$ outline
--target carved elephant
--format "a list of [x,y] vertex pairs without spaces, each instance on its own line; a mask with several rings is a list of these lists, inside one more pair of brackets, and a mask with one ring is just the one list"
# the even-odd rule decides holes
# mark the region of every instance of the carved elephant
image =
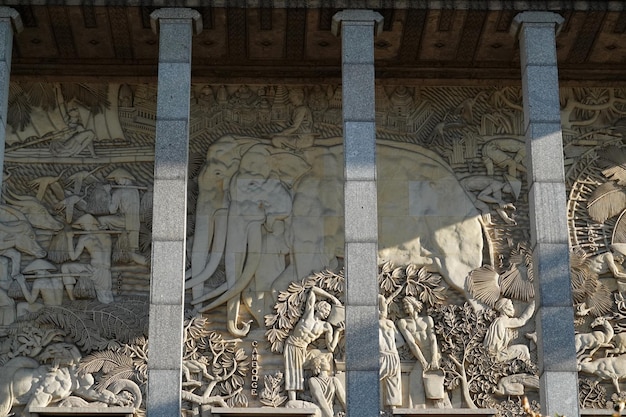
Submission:
[[[260,283],[262,275],[270,283],[284,269],[284,265],[275,267],[274,278],[266,266],[272,262],[268,249],[277,246],[275,241],[285,240],[283,221],[291,215],[293,199],[289,184],[308,171],[310,167],[302,158],[287,152],[275,152],[272,146],[247,139],[229,136],[224,138],[209,150],[206,163],[199,177],[199,195],[196,216],[196,226],[192,251],[191,279],[186,282],[186,288],[192,288],[192,303],[197,304],[225,293],[229,298],[221,297],[210,306],[198,309],[204,311],[211,309],[213,304],[227,302],[228,317],[238,317],[240,299],[229,294],[240,294],[255,276]],[[203,294],[203,283],[214,273],[223,257],[227,282],[207,294]],[[245,323],[243,329],[238,328],[235,320],[228,320],[229,331],[237,335],[246,335],[250,325]],[[258,320],[265,307],[255,309],[259,311]],[[262,296],[259,301],[263,306],[265,302]],[[276,254],[274,262],[278,261],[280,255]],[[249,309],[253,301],[249,300],[248,304]]]
[[[343,159],[343,146],[313,146],[294,153],[272,147],[268,140],[225,136],[210,147],[202,175],[196,212],[196,228],[192,254],[192,266],[187,288],[192,288],[193,305],[213,300],[199,311],[206,311],[227,303],[229,330],[240,337],[248,333],[248,322],[240,329],[236,323],[242,298],[259,324],[268,310],[268,290],[275,295],[293,282],[326,268],[336,268],[344,256]],[[379,262],[391,261],[397,264],[416,263],[441,274],[451,287],[462,292],[469,298],[465,285],[468,273],[482,264],[483,238],[477,210],[449,167],[438,155],[419,146],[379,140],[377,147],[378,209],[379,219]],[[203,284],[215,271],[223,257],[226,268],[226,284],[204,295]],[[225,175],[218,180],[207,173],[218,171]]]

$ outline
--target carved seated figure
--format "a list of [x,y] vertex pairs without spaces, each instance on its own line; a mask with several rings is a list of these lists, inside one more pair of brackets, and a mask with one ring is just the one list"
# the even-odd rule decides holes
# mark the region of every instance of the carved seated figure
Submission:
[[331,362],[333,357],[331,353],[321,353],[312,359],[310,365],[314,375],[308,380],[309,388],[312,398],[320,408],[322,417],[334,417],[334,411],[333,411],[335,400],[339,403],[344,412],[346,411],[346,396],[344,387],[339,378],[330,374],[332,370],[332,366]]

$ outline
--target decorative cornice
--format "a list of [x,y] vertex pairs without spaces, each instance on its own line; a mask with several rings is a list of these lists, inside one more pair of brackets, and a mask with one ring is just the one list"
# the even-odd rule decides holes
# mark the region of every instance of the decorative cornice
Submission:
[[[446,9],[469,10],[506,10],[523,11],[527,10],[560,11],[566,10],[585,11],[621,11],[626,10],[626,2],[619,0],[602,0],[592,1],[570,0],[427,0],[337,0],[333,1],[323,0],[271,0],[267,1],[257,0],[180,0],[175,2],[176,7],[207,7],[230,8],[257,8],[261,7],[284,8],[325,8],[348,9]],[[14,0],[0,0],[0,5],[14,6],[35,5],[51,5],[84,6],[87,2],[89,6],[168,7],[174,3],[170,0]]]

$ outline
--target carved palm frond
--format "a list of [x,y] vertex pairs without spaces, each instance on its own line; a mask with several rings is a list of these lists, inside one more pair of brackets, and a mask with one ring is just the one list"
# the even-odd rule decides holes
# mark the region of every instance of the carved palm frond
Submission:
[[141,304],[123,302],[125,303],[105,304],[95,304],[92,308],[90,312],[93,321],[98,327],[102,336],[108,339],[114,339],[121,343],[129,343],[147,334],[147,306],[145,303]]
[[493,267],[489,265],[486,265],[473,270],[469,273],[467,285],[469,291],[475,299],[484,303],[491,307],[495,305],[496,301],[500,298],[500,286],[498,282],[499,274],[495,271]]
[[530,278],[528,272],[531,272],[524,266],[516,266],[504,272],[500,277],[500,285],[502,288],[503,295],[509,298],[515,299],[527,302],[534,298],[535,295],[533,282]]
[[626,243],[626,217],[623,211],[617,221],[614,227],[612,235],[612,243]]
[[599,161],[598,159],[598,164],[603,170],[603,174],[608,178],[615,181],[620,185],[626,185],[626,149],[615,146],[610,146],[598,151]]
[[574,248],[570,254],[571,290],[574,304],[578,304],[585,303],[591,315],[598,316],[603,315],[607,313],[611,310],[613,302],[612,296],[609,290],[599,279],[598,274],[592,272],[589,266],[590,259],[582,249],[578,248]]
[[595,290],[597,282],[599,278],[597,274],[592,272],[589,267],[590,260],[586,253],[580,248],[574,248],[570,254],[570,265],[571,287],[574,304],[579,304],[585,302],[589,294],[590,294]]
[[597,187],[591,195],[588,201],[587,206],[588,212],[592,219],[598,223],[604,223],[607,219],[617,215],[626,207],[626,194],[623,188],[612,182],[607,182]]
[[9,90],[9,95],[7,117],[7,123],[11,126],[14,131],[18,130],[23,131],[27,125],[31,124],[31,114],[32,108],[27,95],[19,83],[10,83]]
[[88,353],[94,350],[104,349],[108,344],[108,341],[101,336],[97,327],[86,312],[63,305],[61,306],[47,306],[40,310],[36,319],[37,324],[42,325],[54,325],[59,328],[65,330],[69,338],[84,351]]
[[509,269],[501,274],[499,283],[502,289],[502,293],[507,297],[527,302],[534,298],[535,294],[533,282],[534,278],[532,266],[532,252],[529,247],[528,243],[524,242],[519,244],[512,251],[509,259],[510,263]]
[[590,310],[590,314],[597,317],[605,314],[611,311],[613,303],[612,295],[608,288],[603,283],[598,280],[593,282],[594,286],[594,290],[589,293],[584,301],[587,306]]
[[60,85],[63,96],[66,101],[67,102],[75,100],[90,110],[93,115],[104,112],[104,110],[110,108],[110,103],[108,99],[107,85],[96,85],[80,83],[64,83]]
[[117,368],[126,367],[131,370],[133,366],[133,360],[128,356],[114,351],[109,350],[105,351],[95,352],[83,358],[80,363],[79,368],[83,371],[89,373],[94,373],[102,371],[104,373],[109,373]]
[[44,111],[53,110],[57,107],[57,101],[54,88],[54,84],[36,82],[34,83],[23,83],[23,88],[28,96],[30,104],[33,106],[42,108]]

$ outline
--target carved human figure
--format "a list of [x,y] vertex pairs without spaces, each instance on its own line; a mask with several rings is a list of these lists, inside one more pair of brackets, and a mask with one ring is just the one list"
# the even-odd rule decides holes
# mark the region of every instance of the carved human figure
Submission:
[[491,216],[491,209],[490,205],[496,205],[495,210],[504,222],[511,225],[517,224],[515,220],[507,213],[507,209],[514,210],[516,209],[514,205],[503,200],[503,193],[511,194],[516,199],[520,193],[521,184],[519,180],[513,177],[506,175],[507,182],[500,181],[491,176],[476,175],[464,178],[460,181],[462,186],[471,193],[470,195],[475,206],[481,211],[483,220],[488,225],[492,225]]
[[425,394],[423,376],[424,372],[440,369],[440,354],[434,329],[434,323],[432,317],[419,315],[423,308],[422,302],[411,296],[406,296],[403,300],[404,310],[408,317],[399,320],[397,326],[413,354],[417,360],[409,376],[409,408],[442,408],[451,407],[449,399],[443,388],[443,379],[441,379],[441,388],[436,390],[444,393],[443,397],[434,398]]
[[500,314],[493,321],[488,329],[484,339],[484,344],[488,350],[498,361],[503,362],[514,359],[520,359],[526,361],[530,361],[530,354],[527,346],[520,344],[510,345],[514,337],[512,330],[524,326],[530,319],[534,313],[535,303],[533,299],[527,308],[518,318],[514,317],[515,311],[511,300],[506,298],[502,298],[496,302],[494,309]]
[[508,174],[513,177],[517,177],[517,172],[526,172],[523,162],[526,155],[526,145],[524,142],[514,138],[503,138],[499,139],[494,139],[486,142],[482,149],[483,161],[487,170],[487,175],[494,175],[494,164],[506,170]]
[[299,150],[313,146],[315,137],[312,131],[313,123],[313,118],[311,110],[304,103],[304,90],[297,88],[290,91],[290,99],[294,107],[292,115],[291,125],[280,132],[273,137],[272,143],[275,147],[295,150]]
[[84,127],[80,114],[77,108],[72,108],[67,111],[65,119],[68,127],[63,137],[59,140],[53,140],[50,144],[50,150],[53,155],[59,157],[70,157],[79,155],[86,148],[89,152],[91,157],[95,158],[96,154],[94,149],[93,142],[96,138],[95,132]]
[[610,251],[597,255],[591,258],[587,265],[588,265],[589,271],[598,275],[610,272],[617,281],[618,288],[621,294],[622,293],[626,292],[626,273],[622,265],[626,258],[626,244],[621,243],[611,244]]
[[310,353],[307,349],[310,343],[325,335],[326,346],[329,352],[334,352],[343,328],[334,329],[332,325],[326,321],[331,312],[331,305],[326,301],[317,301],[317,296],[324,297],[330,300],[336,305],[341,305],[340,301],[334,296],[319,287],[312,287],[307,295],[304,312],[294,329],[292,334],[286,339],[284,347],[285,381],[285,389],[288,393],[289,401],[296,401],[297,391],[304,391],[304,366],[306,361],[310,359]]
[[400,287],[386,299],[383,295],[378,294],[379,320],[379,337],[380,361],[379,376],[384,404],[392,408],[402,405],[402,396],[401,373],[400,359],[396,344],[396,338],[397,330],[393,321],[388,318],[388,306],[399,293],[403,289]]
[[344,387],[338,377],[331,375],[332,369],[332,361],[333,357],[331,353],[321,353],[310,360],[310,365],[314,375],[308,380],[310,394],[321,410],[321,417],[333,417],[334,413],[333,409],[336,400],[339,404],[345,413],[346,410],[346,396]]
[[144,257],[137,253],[139,249],[140,209],[140,202],[139,187],[133,184],[135,177],[123,168],[117,168],[108,175],[106,179],[115,183],[113,185],[109,184],[104,187],[106,191],[111,193],[111,198],[109,206],[109,212],[113,215],[100,217],[100,222],[105,225],[116,230],[125,230],[128,234],[128,247],[129,253],[133,261],[140,264],[146,264]]
[[111,238],[108,232],[99,229],[100,224],[96,218],[89,214],[85,214],[78,219],[73,225],[74,227],[81,228],[88,233],[80,235],[74,247],[74,231],[67,231],[68,249],[69,255],[71,260],[77,260],[85,249],[90,256],[90,264],[78,263],[66,263],[61,266],[62,273],[67,276],[63,280],[69,296],[73,300],[73,288],[76,281],[72,274],[79,274],[86,273],[91,274],[91,280],[93,283],[97,298],[101,302],[107,304],[113,301],[111,270]]
[[[37,259],[25,267],[22,272],[35,274],[31,290],[27,287],[25,276],[21,274],[17,275],[15,278],[21,289],[27,303],[18,303],[17,308],[17,317],[29,312],[35,312],[46,306],[57,306],[62,304],[64,289],[62,278],[57,275],[50,277],[50,271],[55,271],[57,268],[49,262],[42,259]],[[42,303],[36,301],[41,296]]]

